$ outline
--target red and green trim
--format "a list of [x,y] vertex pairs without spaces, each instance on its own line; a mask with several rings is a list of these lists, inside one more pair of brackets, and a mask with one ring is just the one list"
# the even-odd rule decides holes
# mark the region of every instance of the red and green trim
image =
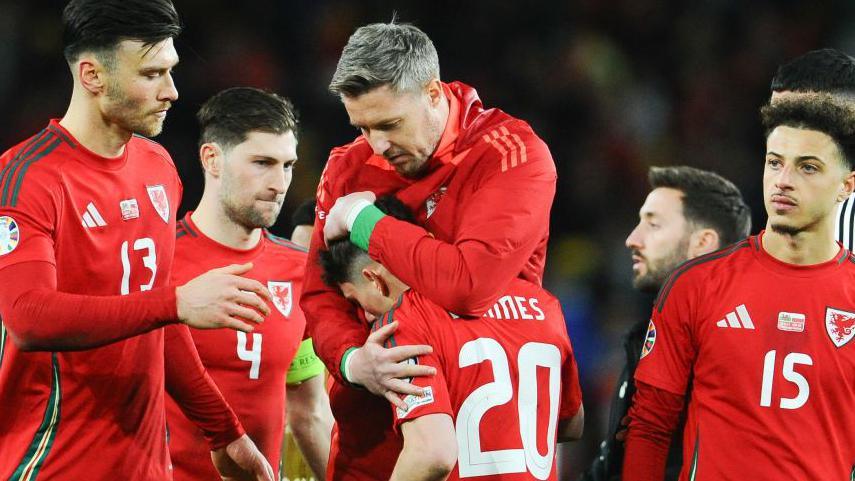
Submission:
[[699,430],[696,434],[695,444],[694,448],[694,452],[689,472],[689,481],[694,481],[696,480],[698,464],[699,454]]
[[27,171],[31,165],[49,154],[58,146],[63,143],[63,139],[55,134],[52,130],[44,130],[38,137],[37,141],[28,143],[4,169],[0,177],[0,185],[2,189],[0,193],[0,207],[12,207],[16,205],[22,184]]
[[52,379],[51,388],[43,420],[23,458],[9,479],[9,481],[35,481],[44,462],[49,454],[55,439],[58,425],[60,421],[61,408],[61,392],[58,357],[56,353],[52,353]]
[[266,230],[264,230],[265,237],[272,242],[277,245],[301,252],[306,253],[308,252],[308,249],[293,242],[289,240],[275,235]]
[[363,208],[359,213],[354,221],[350,235],[351,242],[359,247],[364,251],[368,251],[370,238],[376,225],[386,214],[374,205],[370,205]]
[[665,302],[674,284],[679,277],[693,267],[714,260],[729,256],[740,249],[745,248],[750,246],[750,238],[737,243],[705,255],[690,260],[685,262],[675,269],[661,289],[656,299],[655,304],[657,311],[661,312],[664,307]]

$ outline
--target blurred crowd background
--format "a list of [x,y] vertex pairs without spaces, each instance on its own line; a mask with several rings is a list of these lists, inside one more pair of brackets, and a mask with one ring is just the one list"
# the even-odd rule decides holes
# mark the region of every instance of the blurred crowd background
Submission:
[[[342,105],[326,89],[343,46],[354,29],[366,23],[390,20],[396,11],[400,21],[415,23],[433,39],[439,53],[443,81],[460,80],[476,87],[486,107],[498,107],[529,122],[550,147],[559,171],[558,191],[552,211],[551,240],[546,284],[563,302],[583,381],[587,425],[584,440],[572,449],[573,471],[584,470],[603,434],[609,399],[622,362],[621,335],[631,323],[648,316],[650,299],[632,290],[630,256],[622,243],[637,221],[637,212],[648,190],[646,172],[650,165],[684,164],[716,171],[739,185],[753,210],[754,233],[765,223],[760,186],[764,145],[757,110],[768,98],[770,81],[779,63],[817,47],[834,47],[855,54],[855,2],[826,3],[805,1],[737,0],[616,0],[420,2],[244,0],[174,0],[187,28],[176,44],[182,60],[175,74],[180,97],[169,114],[163,134],[157,138],[173,155],[185,185],[181,214],[196,204],[201,194],[202,176],[197,162],[195,112],[204,100],[223,88],[244,85],[266,88],[291,98],[302,114],[299,161],[280,221],[271,229],[280,236],[290,234],[290,213],[304,200],[313,196],[330,148],[351,141],[359,133],[349,125]],[[60,13],[65,1],[0,1],[0,148],[6,149],[41,129],[49,118],[63,116],[71,90],[71,78],[61,54]]]

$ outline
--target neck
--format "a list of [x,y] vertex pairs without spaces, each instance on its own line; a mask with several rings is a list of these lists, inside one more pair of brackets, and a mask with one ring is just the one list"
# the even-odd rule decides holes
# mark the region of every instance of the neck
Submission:
[[260,240],[262,232],[261,228],[248,229],[232,221],[223,209],[216,193],[206,187],[201,201],[191,216],[192,221],[203,234],[219,243],[238,250],[248,250],[257,246]]
[[795,234],[785,234],[773,231],[771,225],[767,223],[766,230],[762,238],[762,246],[771,256],[783,262],[795,265],[811,265],[818,264],[832,260],[839,253],[839,245],[834,241],[833,226],[825,221],[812,228]]
[[59,123],[82,145],[99,156],[110,158],[114,158],[123,154],[125,146],[131,138],[132,133],[107,120],[100,112],[94,99],[79,89],[75,88],[67,111]]

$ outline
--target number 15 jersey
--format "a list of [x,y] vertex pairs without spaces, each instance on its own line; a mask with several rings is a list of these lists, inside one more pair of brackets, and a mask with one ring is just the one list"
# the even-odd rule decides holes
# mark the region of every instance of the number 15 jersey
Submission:
[[691,380],[681,480],[850,480],[855,462],[855,310],[855,258],[843,248],[833,260],[818,265],[800,266],[783,263],[763,251],[762,233],[723,250],[691,260],[677,269],[663,287],[655,305],[635,379],[682,396]]

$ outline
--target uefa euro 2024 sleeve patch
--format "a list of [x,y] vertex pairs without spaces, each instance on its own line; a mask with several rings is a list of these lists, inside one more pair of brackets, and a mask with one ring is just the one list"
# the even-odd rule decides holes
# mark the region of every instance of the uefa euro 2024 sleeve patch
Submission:
[[20,231],[18,226],[14,219],[8,216],[0,216],[0,255],[4,255],[13,251],[18,245],[20,241]]
[[651,353],[654,347],[656,338],[656,328],[652,318],[649,323],[647,331],[641,353],[640,359],[642,359],[646,356]]

